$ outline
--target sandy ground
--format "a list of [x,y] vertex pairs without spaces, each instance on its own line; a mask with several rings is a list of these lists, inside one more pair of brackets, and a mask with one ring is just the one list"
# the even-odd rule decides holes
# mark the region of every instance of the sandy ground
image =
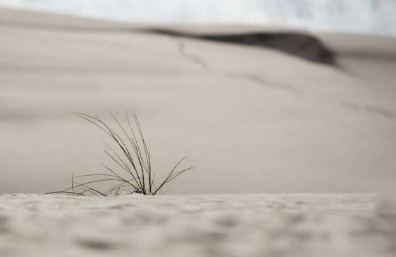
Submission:
[[[42,193],[63,188],[72,173],[76,175],[103,171],[100,162],[106,162],[102,150],[107,142],[105,136],[90,125],[73,116],[71,112],[89,109],[105,116],[109,108],[119,117],[134,105],[138,112],[152,152],[154,166],[160,174],[170,169],[177,160],[186,155],[190,156],[186,165],[195,165],[197,170],[174,182],[171,193],[209,193],[328,192],[374,192],[392,190],[396,176],[396,86],[396,39],[329,33],[313,33],[336,54],[338,66],[321,65],[274,50],[167,36],[136,31],[137,26],[64,16],[39,14],[0,9],[0,193]],[[230,31],[274,31],[256,27],[186,26],[178,28],[194,33]]]
[[101,256],[177,257],[186,256],[240,257],[267,256],[275,257],[284,256],[343,256],[380,257],[396,255],[396,204],[383,201],[375,195],[208,195],[186,196],[153,196],[147,197],[136,195],[113,197],[86,197],[27,195],[0,195],[0,257]]

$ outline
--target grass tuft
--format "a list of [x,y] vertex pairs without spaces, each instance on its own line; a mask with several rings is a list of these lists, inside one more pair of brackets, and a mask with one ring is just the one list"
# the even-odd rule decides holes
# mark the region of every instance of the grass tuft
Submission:
[[[115,144],[116,147],[107,146],[105,153],[117,168],[113,168],[105,164],[102,164],[107,173],[96,173],[78,176],[72,176],[70,187],[60,191],[50,192],[46,194],[66,194],[78,196],[95,195],[106,196],[111,195],[128,194],[137,193],[145,195],[153,195],[160,194],[166,185],[184,173],[193,169],[195,167],[180,168],[181,164],[188,157],[184,157],[178,161],[162,181],[157,181],[157,173],[153,172],[151,154],[140,123],[135,111],[125,112],[126,125],[122,125],[121,123],[111,111],[110,114],[117,126],[112,127],[98,116],[92,112],[88,114],[79,112],[74,114],[97,127],[110,137]],[[107,183],[109,188],[105,191],[101,191],[94,187],[99,183]]]

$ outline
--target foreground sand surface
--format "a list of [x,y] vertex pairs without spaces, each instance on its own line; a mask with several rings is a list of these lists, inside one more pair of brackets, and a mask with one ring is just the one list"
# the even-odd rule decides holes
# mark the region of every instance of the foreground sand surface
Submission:
[[28,195],[0,195],[0,256],[4,257],[103,256],[175,257],[194,256],[232,257],[295,256],[344,256],[379,257],[396,255],[396,205],[382,200],[375,195],[228,195],[160,196],[146,197],[139,195],[134,195],[115,197],[87,197]]
[[[61,16],[0,9],[0,192],[27,192],[40,193],[57,190],[64,187],[71,175],[104,172],[100,162],[108,163],[102,150],[108,142],[103,134],[70,113],[89,109],[106,117],[108,108],[122,119],[125,110],[136,107],[152,152],[154,167],[160,175],[168,171],[178,159],[186,155],[190,156],[186,165],[196,165],[196,170],[172,184],[172,193],[361,192],[375,192],[393,188],[396,168],[396,39],[329,33],[312,33],[335,54],[337,65],[325,65],[312,62],[272,49],[230,44],[144,32],[131,25]],[[190,33],[211,33],[263,31],[277,31],[273,28],[208,26],[194,27],[173,27]],[[305,48],[308,52],[312,46],[308,44]]]

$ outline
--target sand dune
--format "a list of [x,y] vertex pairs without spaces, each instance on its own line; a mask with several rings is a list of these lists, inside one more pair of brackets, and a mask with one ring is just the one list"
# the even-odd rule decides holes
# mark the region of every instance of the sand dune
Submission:
[[[316,42],[333,56],[338,67],[313,62],[273,49],[282,47],[276,43],[269,48],[219,42],[225,38],[220,36],[213,41],[143,32],[147,27],[70,17],[0,9],[0,151],[1,155],[0,192],[45,192],[63,188],[71,174],[83,174],[102,170],[100,162],[104,160],[105,136],[70,113],[90,109],[105,116],[109,108],[118,115],[135,105],[147,135],[155,166],[160,172],[170,169],[173,163],[186,154],[190,156],[188,164],[197,166],[197,170],[173,183],[171,193],[228,193],[307,192],[350,192],[385,191],[392,188],[395,180],[396,124],[396,73],[396,39],[343,34],[310,32],[309,41]],[[216,34],[232,33],[232,40],[240,40],[238,33],[255,33],[249,35],[265,35],[278,32],[270,28],[244,27],[201,26],[197,27],[174,26],[163,28],[187,33]],[[318,50],[303,48],[308,53]]]

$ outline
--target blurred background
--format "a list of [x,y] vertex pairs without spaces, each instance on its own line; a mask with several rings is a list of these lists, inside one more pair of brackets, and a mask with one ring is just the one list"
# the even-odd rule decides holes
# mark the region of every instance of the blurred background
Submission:
[[[394,191],[396,174],[396,0],[117,0],[0,0],[0,193],[41,193],[66,188],[72,175],[105,172],[100,163],[112,164],[102,151],[110,141],[92,125],[74,116],[71,112],[92,110],[114,125],[107,110],[113,111],[122,121],[125,111],[135,106],[151,149],[156,170],[163,175],[182,157],[188,155],[186,166],[197,166],[196,170],[175,180],[171,187],[173,194],[261,193],[341,193]],[[235,36],[211,41],[201,35],[210,34],[215,37],[228,31]],[[166,28],[167,34],[145,30],[151,26]]]
[[70,0],[66,1],[52,0],[0,0],[0,6],[19,8],[85,16],[137,23],[205,23],[241,24],[260,25],[273,25],[285,27],[294,27],[358,33],[388,35],[396,36],[396,1],[392,0],[217,0],[213,1],[191,0],[169,0],[165,2],[160,0],[117,0],[113,1],[101,0]]

